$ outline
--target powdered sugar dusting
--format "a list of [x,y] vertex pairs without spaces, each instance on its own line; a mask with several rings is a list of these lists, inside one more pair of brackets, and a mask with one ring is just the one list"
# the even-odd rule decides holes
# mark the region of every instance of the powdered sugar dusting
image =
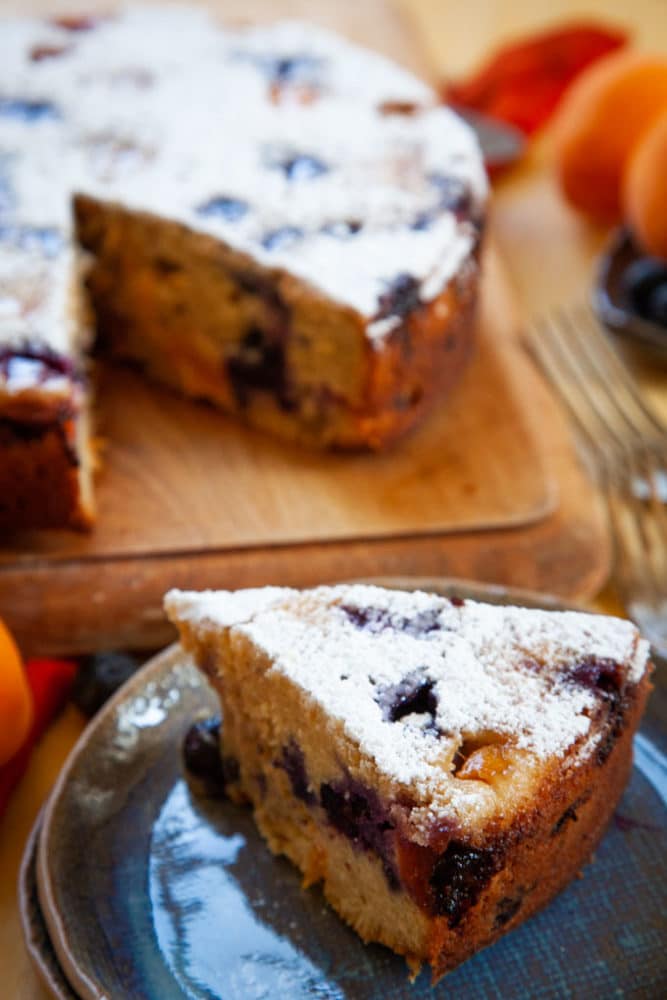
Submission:
[[186,621],[193,625],[212,623],[219,627],[237,625],[250,620],[257,615],[281,602],[288,600],[295,592],[287,588],[273,587],[263,587],[232,592],[218,591],[185,592],[173,589],[167,593],[164,600],[165,611],[173,620]]
[[[389,282],[406,270],[420,282],[424,301],[436,296],[470,253],[476,238],[469,214],[480,215],[487,192],[482,159],[473,133],[456,115],[437,105],[433,91],[406,71],[319,28],[292,22],[255,30],[225,31],[201,10],[169,7],[129,9],[99,21],[91,30],[72,32],[42,19],[7,19],[0,33],[0,341],[35,339],[36,334],[59,350],[74,349],[64,292],[70,279],[72,248],[70,197],[76,191],[166,217],[212,235],[270,267],[284,268],[318,288],[323,294],[371,319]],[[467,207],[463,218],[442,184],[463,192]],[[382,104],[414,108],[414,113],[382,113]],[[387,321],[369,328],[369,337],[384,335]]]
[[[587,736],[600,693],[576,681],[575,670],[590,659],[619,663],[626,683],[638,683],[647,668],[648,648],[631,622],[572,612],[547,612],[466,602],[460,604],[426,593],[393,591],[365,585],[343,585],[302,592],[286,590],[250,591],[247,597],[223,592],[200,595],[171,591],[166,606],[172,619],[205,631],[224,626],[244,634],[272,658],[274,666],[318,702],[329,715],[340,720],[351,737],[393,779],[434,794],[445,780],[442,765],[443,741],[470,738],[483,733],[493,734],[541,759],[563,753]],[[434,705],[432,713],[407,714],[397,722],[388,721],[382,702],[386,692],[407,680],[428,682]],[[474,800],[481,793],[458,782],[457,794]],[[232,623],[241,606],[243,614]]]

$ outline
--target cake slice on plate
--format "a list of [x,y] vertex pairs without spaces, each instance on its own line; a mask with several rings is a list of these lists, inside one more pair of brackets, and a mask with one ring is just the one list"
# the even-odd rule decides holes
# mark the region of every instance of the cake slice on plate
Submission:
[[649,689],[648,645],[628,621],[570,612],[543,612],[361,585],[342,585],[301,592],[278,588],[228,592],[169,592],[166,611],[178,627],[183,644],[220,694],[223,709],[222,754],[238,762],[229,792],[234,799],[251,801],[259,828],[273,852],[286,854],[303,872],[306,884],[321,881],[328,901],[365,941],[380,941],[405,957],[413,968],[426,961],[437,978],[542,906],[576,874],[593,850],[621,794],[631,768],[633,739]]

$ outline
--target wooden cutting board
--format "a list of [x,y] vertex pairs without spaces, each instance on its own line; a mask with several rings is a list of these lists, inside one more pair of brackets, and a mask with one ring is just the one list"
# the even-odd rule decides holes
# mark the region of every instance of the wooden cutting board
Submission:
[[127,368],[100,366],[95,416],[103,442],[103,465],[97,482],[98,522],[90,535],[63,532],[25,534],[4,540],[0,563],[4,567],[20,559],[99,559],[252,546],[374,538],[508,527],[539,520],[556,506],[556,492],[533,429],[530,398],[524,395],[522,370],[515,363],[510,331],[497,314],[498,286],[503,280],[492,251],[484,261],[483,306],[477,332],[477,351],[454,394],[441,401],[415,432],[386,454],[349,455],[320,453],[282,444],[261,433],[250,431],[211,407],[181,399]]
[[[156,646],[168,637],[159,605],[168,586],[243,586],[269,583],[306,584],[355,576],[453,574],[583,597],[599,586],[609,564],[606,536],[595,496],[577,466],[561,417],[519,343],[513,296],[497,253],[490,246],[485,254],[483,295],[476,356],[457,390],[439,405],[423,426],[390,454],[381,456],[312,455],[245,430],[212,409],[184,401],[122,368],[100,369],[98,421],[105,442],[103,467],[98,481],[99,524],[90,536],[61,533],[23,535],[4,540],[0,553],[0,610],[27,650],[55,653],[116,646]],[[325,0],[273,4],[256,0],[242,4],[227,1],[223,11],[260,18],[284,12],[308,15],[415,67],[419,60],[398,15],[382,0],[351,5]]]

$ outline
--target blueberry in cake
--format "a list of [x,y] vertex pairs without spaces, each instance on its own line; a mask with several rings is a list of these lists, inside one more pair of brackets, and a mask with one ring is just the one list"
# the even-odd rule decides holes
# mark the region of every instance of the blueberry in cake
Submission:
[[303,872],[305,884],[321,881],[328,901],[365,941],[381,942],[406,957],[412,968],[428,962],[437,978],[543,906],[573,877],[591,854],[619,798],[631,768],[633,739],[649,689],[648,646],[630,622],[580,613],[535,611],[352,584],[301,591],[275,588],[230,592],[169,592],[166,610],[180,631],[182,643],[222,697],[222,751],[229,777],[227,788],[233,799],[251,801],[258,826],[273,852],[287,855]]
[[84,363],[90,325],[74,300],[83,268],[99,346],[113,355],[140,364],[148,374],[188,396],[209,401],[256,427],[312,446],[381,449],[413,425],[433,398],[455,382],[469,354],[479,246],[487,187],[481,156],[472,132],[426,85],[396,65],[318,28],[292,22],[248,30],[223,30],[202,11],[170,8],[127,10],[102,19],[5,19],[0,40],[0,524],[81,524],[91,520]]

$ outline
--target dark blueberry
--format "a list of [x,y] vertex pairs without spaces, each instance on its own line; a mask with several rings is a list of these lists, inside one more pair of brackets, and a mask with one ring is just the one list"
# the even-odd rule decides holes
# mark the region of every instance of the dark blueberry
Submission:
[[236,57],[252,64],[263,72],[271,84],[316,87],[319,83],[324,63],[323,59],[308,53],[294,53],[290,55],[277,55],[273,56],[247,52],[239,52]]
[[217,217],[232,222],[238,221],[246,215],[249,210],[249,206],[247,202],[230,196],[216,196],[199,205],[195,211],[200,215],[207,217]]
[[415,231],[425,231],[431,228],[431,227],[440,213],[433,210],[427,210],[419,213],[409,227]]
[[261,240],[261,245],[267,250],[271,251],[286,248],[302,239],[304,234],[302,230],[294,226],[286,226],[265,233]]
[[386,721],[396,722],[412,714],[429,714],[434,722],[437,709],[437,697],[434,690],[434,681],[424,678],[420,671],[415,671],[403,679],[399,684],[384,688],[379,691],[376,701],[381,708]]
[[363,796],[350,791],[344,787],[340,788],[331,783],[323,783],[320,788],[320,803],[326,814],[329,822],[339,832],[352,841],[358,841],[360,837],[360,831],[362,823],[367,822],[370,815],[367,799]]
[[240,405],[247,405],[249,392],[260,390],[271,392],[275,395],[283,409],[288,410],[293,405],[288,389],[284,345],[281,339],[272,339],[257,327],[251,327],[242,341],[238,354],[226,360],[227,372],[236,398]]
[[348,619],[355,627],[371,632],[380,632],[392,626],[389,613],[386,609],[380,609],[372,606],[361,608],[348,605],[341,605],[340,608],[344,612]]
[[306,771],[303,751],[293,738],[283,748],[280,758],[275,762],[276,766],[284,770],[288,776],[294,795],[309,806],[316,804],[316,797],[310,787]]
[[220,749],[220,731],[221,721],[220,716],[214,716],[193,724],[187,731],[183,744],[183,755],[185,766],[191,774],[203,780],[223,783],[223,774],[222,759]]
[[46,345],[25,342],[19,345],[12,346],[6,345],[0,347],[0,370],[7,374],[12,363],[17,360],[26,360],[39,362],[48,372],[54,375],[62,375],[73,378],[75,374],[71,360],[57,353]]
[[29,99],[0,97],[0,116],[14,119],[29,123],[33,123],[45,120],[58,120],[61,115],[56,105],[49,101],[41,99]]
[[460,222],[471,216],[473,206],[470,189],[466,183],[457,178],[445,174],[434,173],[429,176],[429,182],[436,192],[437,200],[435,204],[418,213],[411,224],[410,228],[416,231],[427,231],[444,212],[452,212]]
[[355,220],[344,220],[328,223],[323,226],[321,231],[326,234],[341,239],[347,239],[357,234],[362,227],[362,222]]
[[478,849],[457,841],[451,841],[444,853],[436,861],[429,881],[434,912],[438,915],[447,917],[450,928],[456,927],[461,921],[470,908],[474,906],[491,879],[503,864],[499,852]]
[[623,669],[622,665],[611,659],[590,656],[577,663],[568,672],[569,679],[585,687],[608,694],[617,694],[620,690],[623,680]]
[[432,172],[428,179],[430,183],[438,193],[438,206],[440,210],[453,212],[460,220],[470,215],[472,210],[472,196],[470,188],[466,182],[454,176]]
[[337,782],[323,783],[320,787],[320,804],[324,811],[330,824],[340,833],[351,841],[355,847],[373,852],[381,859],[384,873],[391,889],[398,889],[399,882],[394,865],[393,836],[394,826],[375,791],[349,776]]
[[185,766],[191,775],[203,783],[206,794],[212,797],[225,797],[227,785],[239,780],[239,764],[235,757],[221,755],[220,744],[220,736],[221,718],[217,715],[193,724],[186,733],[183,744],[183,757]]
[[278,57],[273,60],[267,60],[265,64],[272,80],[279,83],[302,84],[312,85],[316,83],[320,75],[323,64],[323,59],[306,53],[283,57]]
[[440,620],[440,608],[434,607],[419,612],[410,618],[401,620],[399,627],[401,631],[418,638],[441,630],[442,626]]
[[[0,417],[0,442],[3,446],[7,439],[11,445],[16,441],[29,442],[40,441],[43,437],[50,432],[52,425],[48,424],[26,422]],[[0,510],[1,508],[1,497],[0,499]]]
[[380,295],[378,301],[379,308],[376,314],[375,319],[381,319],[393,316],[404,317],[415,310],[421,305],[420,292],[420,282],[413,276],[403,272],[387,283],[387,290]]
[[273,169],[281,170],[289,181],[296,182],[311,180],[328,172],[329,168],[322,160],[309,154],[295,154],[280,158],[271,159],[268,165]]
[[595,757],[597,763],[600,767],[605,763],[615,746],[624,728],[626,716],[625,711],[625,701],[618,692],[606,693],[608,705],[608,712],[601,738],[596,748]]
[[64,238],[58,229],[51,227],[39,227],[6,225],[8,226],[0,226],[0,242],[5,242],[28,252],[37,252],[48,258],[54,258],[60,253],[64,245]]
[[623,289],[632,309],[642,318],[667,328],[667,263],[656,258],[646,257],[634,261],[627,268],[623,275],[622,281]]
[[82,661],[72,691],[72,699],[79,709],[88,717],[92,717],[102,706],[139,668],[139,661],[129,654],[113,651],[86,656]]
[[419,612],[410,618],[394,616],[386,609],[382,609],[370,606],[362,608],[346,605],[340,605],[341,609],[353,625],[360,629],[374,633],[380,633],[387,629],[392,629],[403,632],[416,638],[421,638],[441,629],[440,614],[440,609],[436,607]]
[[497,903],[494,925],[497,928],[505,926],[516,914],[519,910],[523,901],[523,894],[521,891],[516,897],[504,897]]

